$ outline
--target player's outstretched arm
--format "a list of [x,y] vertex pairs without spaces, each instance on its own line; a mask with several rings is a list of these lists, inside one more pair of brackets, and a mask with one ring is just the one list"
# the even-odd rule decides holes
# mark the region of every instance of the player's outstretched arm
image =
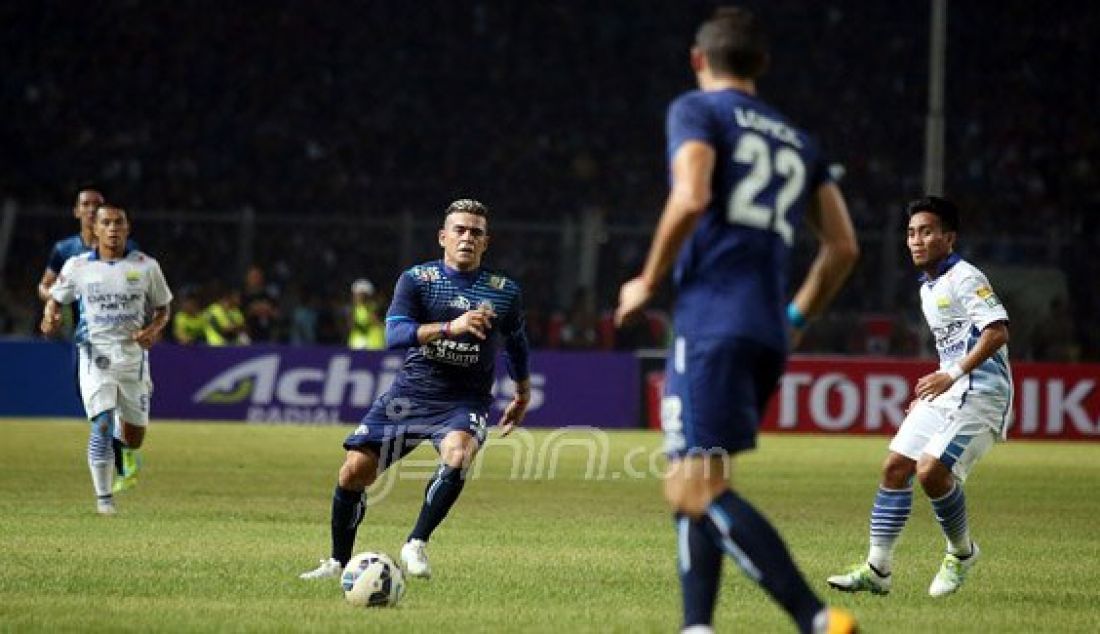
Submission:
[[525,416],[530,400],[530,378],[516,381],[515,394],[512,400],[506,408],[500,420],[499,424],[502,430],[502,437],[511,433],[515,428],[521,424]]
[[170,318],[170,309],[168,305],[155,308],[151,322],[145,327],[137,331],[133,335],[133,339],[143,348],[148,349],[152,347],[160,337]]
[[845,202],[839,188],[835,183],[828,182],[819,187],[807,216],[807,223],[818,239],[819,245],[818,253],[793,301],[801,315],[808,318],[822,313],[843,285],[859,257],[859,247],[852,222]]
[[615,324],[620,326],[644,308],[670,269],[683,244],[691,234],[710,201],[712,176],[715,164],[715,152],[712,146],[701,141],[692,140],[684,143],[677,149],[672,162],[672,187],[660,220],[643,270],[639,276],[625,283],[620,290],[619,303],[615,313]]

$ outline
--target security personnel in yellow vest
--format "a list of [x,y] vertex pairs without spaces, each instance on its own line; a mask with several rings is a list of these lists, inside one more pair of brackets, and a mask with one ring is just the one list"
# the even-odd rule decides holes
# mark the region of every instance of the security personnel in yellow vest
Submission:
[[175,342],[181,345],[197,345],[206,343],[206,334],[207,322],[194,292],[183,294],[179,309],[173,314],[172,331]]
[[374,285],[367,279],[358,279],[351,286],[352,300],[348,310],[348,347],[352,349],[367,350],[381,350],[385,348],[385,331],[383,323],[379,317]]
[[205,332],[206,344],[212,346],[243,345],[250,343],[246,328],[245,318],[240,308],[240,291],[236,289],[230,289],[204,310],[204,315],[206,323]]

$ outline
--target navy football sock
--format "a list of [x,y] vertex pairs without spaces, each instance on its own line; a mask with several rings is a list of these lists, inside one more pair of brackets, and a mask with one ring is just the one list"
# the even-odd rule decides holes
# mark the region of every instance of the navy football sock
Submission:
[[683,608],[683,627],[711,624],[721,574],[722,552],[715,541],[705,528],[702,521],[693,521],[687,515],[675,514],[677,533],[678,569],[682,592]]
[[123,449],[125,446],[123,442],[118,438],[112,436],[111,443],[114,453],[114,463],[115,469],[118,475],[121,476],[125,475],[124,471],[123,456]]
[[432,532],[444,519],[462,491],[465,482],[464,472],[461,468],[441,465],[427,485],[425,492],[425,500],[415,525],[408,537],[409,540],[416,539],[428,541]]
[[746,501],[729,489],[711,501],[704,523],[712,536],[735,561],[744,572],[768,592],[795,621],[802,632],[813,632],[813,619],[824,606],[808,586],[791,557],[783,541],[772,525]]
[[343,566],[351,559],[357,529],[365,514],[366,503],[363,492],[358,492],[345,489],[337,485],[334,491],[331,518],[332,558],[337,559]]

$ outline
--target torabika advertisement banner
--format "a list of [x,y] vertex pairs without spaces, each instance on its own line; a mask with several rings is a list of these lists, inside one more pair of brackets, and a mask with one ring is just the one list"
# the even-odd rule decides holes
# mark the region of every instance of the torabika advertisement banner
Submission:
[[[906,409],[913,397],[913,388],[920,377],[937,369],[934,360],[895,360],[871,358],[794,356],[790,361],[761,426],[763,431],[778,432],[892,435],[904,419]],[[1009,438],[1074,440],[1079,439],[1100,440],[1100,365],[1014,362],[1012,366],[1015,387],[1014,418],[1009,431]],[[659,395],[662,385],[660,373],[652,372],[646,378],[648,423],[652,427],[659,427]]]

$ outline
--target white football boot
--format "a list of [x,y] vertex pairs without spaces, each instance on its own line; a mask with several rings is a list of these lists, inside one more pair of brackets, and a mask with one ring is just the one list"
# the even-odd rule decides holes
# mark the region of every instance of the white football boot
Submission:
[[406,573],[415,577],[430,578],[431,574],[431,567],[426,552],[426,544],[423,540],[413,539],[406,543],[402,548],[400,554],[400,558],[404,565]]
[[108,516],[117,514],[117,509],[112,498],[111,497],[97,498],[96,509],[98,514]]
[[827,580],[828,585],[835,589],[847,592],[858,592],[867,591],[877,595],[885,595],[890,593],[892,582],[891,575],[880,575],[868,562],[851,567],[846,573],[830,576]]
[[299,578],[305,580],[309,580],[335,578],[340,578],[345,567],[337,560],[333,558],[321,560],[319,565],[316,569],[300,574]]
[[948,553],[945,557],[938,572],[934,578],[928,590],[930,597],[940,597],[950,594],[958,590],[965,580],[970,569],[976,562],[979,557],[980,551],[977,544],[971,542],[971,555],[963,559],[953,554]]

